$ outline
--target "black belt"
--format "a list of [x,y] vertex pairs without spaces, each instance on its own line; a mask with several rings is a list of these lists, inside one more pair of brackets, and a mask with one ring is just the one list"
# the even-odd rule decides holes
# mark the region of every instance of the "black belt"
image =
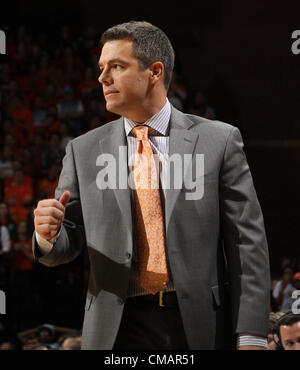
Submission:
[[176,292],[175,291],[169,292],[159,291],[159,292],[153,295],[151,294],[132,297],[127,298],[126,301],[130,302],[141,303],[154,303],[158,305],[160,307],[174,307],[178,305],[178,301],[177,299]]

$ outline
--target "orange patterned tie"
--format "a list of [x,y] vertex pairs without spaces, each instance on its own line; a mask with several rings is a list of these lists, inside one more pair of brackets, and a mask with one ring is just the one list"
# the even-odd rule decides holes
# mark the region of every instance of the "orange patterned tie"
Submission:
[[135,133],[138,140],[137,150],[135,155],[134,172],[134,182],[135,188],[134,193],[136,225],[136,229],[141,287],[150,293],[155,294],[165,286],[169,279],[168,275],[166,258],[163,215],[159,188],[158,183],[158,176],[151,146],[148,137],[148,130],[152,128],[145,126],[137,126],[131,130]]

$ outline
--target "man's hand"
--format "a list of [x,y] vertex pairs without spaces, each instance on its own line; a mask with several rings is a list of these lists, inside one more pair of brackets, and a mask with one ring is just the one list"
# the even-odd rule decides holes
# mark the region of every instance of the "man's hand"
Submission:
[[39,201],[37,207],[34,211],[34,217],[35,231],[43,238],[47,240],[51,240],[58,232],[65,215],[65,207],[70,199],[70,191],[65,191],[62,195],[58,201],[55,199],[47,199]]
[[260,346],[241,346],[236,349],[240,350],[267,350],[267,348]]

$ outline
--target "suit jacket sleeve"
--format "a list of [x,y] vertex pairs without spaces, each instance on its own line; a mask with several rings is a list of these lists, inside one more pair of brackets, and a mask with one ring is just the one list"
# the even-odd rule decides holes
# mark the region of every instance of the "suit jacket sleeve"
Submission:
[[70,262],[78,256],[85,244],[85,237],[82,212],[75,163],[72,142],[69,142],[66,148],[66,153],[63,162],[63,167],[55,194],[56,199],[60,198],[64,191],[69,190],[71,195],[70,200],[66,206],[65,217],[62,224],[58,240],[54,244],[52,249],[47,253],[43,255],[40,253],[34,234],[33,239],[34,248],[33,249],[35,259],[49,267]]
[[270,290],[269,256],[262,212],[257,197],[249,167],[243,149],[243,143],[241,135],[238,129],[233,127],[229,135],[225,149],[223,163],[220,173],[220,195],[221,225],[230,283],[230,294],[234,333],[247,333],[255,335],[267,336]]

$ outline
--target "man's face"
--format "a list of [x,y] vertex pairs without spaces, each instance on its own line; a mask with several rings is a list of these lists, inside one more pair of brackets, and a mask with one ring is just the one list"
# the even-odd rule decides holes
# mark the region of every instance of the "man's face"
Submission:
[[133,54],[132,41],[126,40],[113,40],[105,43],[103,47],[99,62],[101,73],[99,77],[99,81],[102,85],[106,103],[107,110],[134,120],[135,112],[139,110],[146,104],[149,85],[150,69],[142,69],[138,60]]
[[300,350],[300,321],[289,326],[282,325],[280,328],[281,341],[283,346],[285,350]]

